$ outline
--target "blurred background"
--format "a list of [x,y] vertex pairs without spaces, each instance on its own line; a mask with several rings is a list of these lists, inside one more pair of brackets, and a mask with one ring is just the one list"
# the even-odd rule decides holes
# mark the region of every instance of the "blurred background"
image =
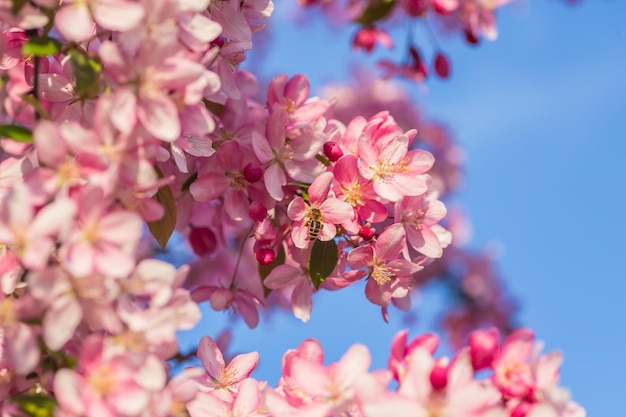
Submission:
[[[498,15],[499,40],[470,47],[460,36],[437,36],[440,47],[452,60],[452,76],[446,82],[430,77],[425,84],[403,83],[402,87],[427,117],[446,124],[466,155],[463,184],[454,201],[462,205],[474,230],[470,246],[495,254],[497,269],[521,305],[518,323],[535,329],[538,339],[545,341],[545,350],[561,350],[566,355],[560,384],[571,389],[574,399],[586,408],[589,416],[616,417],[625,415],[619,399],[626,388],[626,366],[622,355],[626,346],[626,31],[626,2],[621,0],[584,0],[574,5],[555,0],[536,0],[509,4]],[[447,301],[438,289],[425,290],[414,299],[415,314],[409,322],[403,312],[391,307],[389,325],[383,322],[379,309],[364,298],[364,282],[336,293],[324,292],[315,295],[311,321],[304,324],[287,312],[263,318],[258,328],[250,330],[242,323],[235,325],[229,353],[257,350],[262,360],[253,376],[274,385],[280,375],[281,354],[312,336],[324,345],[327,363],[338,360],[350,345],[364,342],[373,354],[373,369],[385,367],[392,337],[399,330],[409,327],[411,338],[425,331],[435,331],[433,312]],[[268,31],[248,63],[268,79],[280,73],[307,73],[314,93],[320,94],[324,85],[354,79],[354,64],[374,67],[376,58],[402,59],[405,30],[399,25],[394,35],[399,42],[395,49],[377,52],[372,58],[349,48],[357,27],[338,29],[329,25],[311,11],[299,11],[294,1],[278,0]],[[229,315],[205,309],[202,324],[182,338],[183,346],[192,346],[205,333],[214,337],[229,324]],[[429,33],[417,31],[418,40],[430,62]]]

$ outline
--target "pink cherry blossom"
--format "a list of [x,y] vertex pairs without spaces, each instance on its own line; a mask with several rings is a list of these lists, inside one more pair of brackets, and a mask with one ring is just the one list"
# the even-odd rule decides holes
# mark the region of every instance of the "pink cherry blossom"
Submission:
[[332,240],[336,235],[336,225],[352,219],[354,212],[350,205],[336,198],[328,197],[334,177],[332,173],[326,172],[317,177],[309,188],[309,203],[305,202],[301,196],[292,200],[288,207],[288,216],[293,222],[291,235],[296,248],[307,248],[310,241],[317,239],[324,241]]

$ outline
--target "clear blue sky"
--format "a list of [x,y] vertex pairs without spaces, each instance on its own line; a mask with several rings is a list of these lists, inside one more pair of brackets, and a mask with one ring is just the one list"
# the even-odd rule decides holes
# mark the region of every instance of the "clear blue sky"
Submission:
[[[522,301],[521,323],[534,328],[549,350],[558,348],[566,354],[561,383],[572,390],[575,399],[587,408],[589,417],[624,417],[623,394],[626,387],[626,366],[622,356],[626,345],[626,137],[626,0],[585,0],[573,7],[556,0],[538,0],[509,7],[499,14],[499,40],[470,49],[455,37],[441,43],[453,60],[453,76],[449,82],[428,81],[428,93],[414,87],[411,93],[431,116],[448,123],[468,154],[466,185],[457,200],[468,208],[474,228],[474,245],[478,247],[496,241],[505,249],[498,265],[510,289]],[[378,309],[365,301],[362,284],[348,290],[315,296],[312,319],[306,325],[287,315],[273,318],[252,331],[237,326],[233,345],[234,351],[259,350],[262,362],[254,376],[274,384],[279,376],[281,354],[310,336],[319,339],[327,350],[327,361],[336,361],[353,342],[366,343],[376,356],[374,367],[385,367],[391,336],[403,326],[400,312],[392,309],[390,325],[383,324]],[[351,32],[333,32],[322,24],[311,23],[307,31],[295,32],[294,26],[281,19],[291,7],[292,1],[278,0],[271,50],[262,60],[267,75],[306,73],[317,88],[327,81],[346,79]],[[223,324],[224,315],[207,311],[202,323],[191,337],[196,341],[204,334],[216,335]],[[435,296],[423,299],[425,315],[437,301]]]

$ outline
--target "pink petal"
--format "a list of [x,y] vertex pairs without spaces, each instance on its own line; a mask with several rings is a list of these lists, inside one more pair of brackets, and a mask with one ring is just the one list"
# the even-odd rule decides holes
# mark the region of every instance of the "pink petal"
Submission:
[[347,256],[347,260],[350,267],[354,269],[366,267],[370,266],[373,262],[374,251],[372,245],[358,247],[349,252]]
[[177,108],[172,100],[161,92],[152,91],[149,97],[141,96],[138,104],[137,116],[146,130],[155,137],[165,141],[172,142],[176,140],[181,134],[181,128]]
[[424,255],[431,258],[438,258],[442,256],[443,252],[442,246],[436,234],[432,232],[430,228],[424,227],[420,230],[410,226],[406,231],[407,233],[407,238],[412,247]]
[[298,221],[304,219],[305,213],[306,213],[307,205],[304,200],[304,199],[300,197],[296,197],[290,203],[287,210],[287,214],[290,219],[294,221]]
[[194,199],[199,202],[210,201],[217,198],[222,195],[229,186],[230,182],[229,178],[222,173],[207,173],[197,178],[190,186],[189,190]]
[[73,371],[67,368],[61,368],[55,373],[53,382],[55,397],[63,410],[75,415],[85,415],[85,406],[83,402],[83,396],[81,395],[86,382],[83,378]]
[[247,378],[254,369],[258,363],[259,356],[257,352],[251,352],[249,353],[241,354],[234,357],[226,368],[227,372],[231,375],[231,381],[236,382],[242,381],[243,379]]
[[299,278],[302,279],[302,270],[298,268],[288,265],[278,265],[273,269],[263,282],[265,286],[271,289],[277,289],[296,284]]
[[255,412],[261,405],[262,400],[258,382],[253,379],[244,379],[239,387],[237,395],[233,403],[232,414],[235,416],[247,416],[256,414]]
[[222,371],[225,367],[224,359],[221,351],[213,339],[209,336],[205,336],[201,338],[198,347],[197,354],[203,365],[211,378],[216,379],[220,378]]
[[329,172],[325,172],[316,178],[310,186],[308,191],[309,195],[309,202],[312,204],[323,201],[325,200],[330,190],[334,177],[333,173]]
[[99,25],[106,29],[116,31],[128,31],[138,25],[145,15],[145,10],[140,4],[122,0],[99,0],[93,4],[93,12],[94,18]]
[[82,319],[82,308],[80,304],[71,294],[61,296],[55,300],[53,304],[48,310],[43,320],[44,338],[47,346],[54,351],[60,350],[72,337],[75,331]]
[[73,99],[73,85],[67,78],[59,74],[41,74],[38,76],[39,84],[41,89],[40,94],[43,99],[53,102],[66,102]]
[[504,342],[501,349],[501,357],[497,360],[503,360],[509,363],[524,363],[529,359],[533,349],[534,343],[534,332],[529,329],[522,328],[517,330],[509,335]]
[[363,374],[367,373],[371,363],[371,356],[367,347],[360,344],[356,344],[351,346],[347,352],[342,357],[336,365],[335,371],[338,378],[343,386],[350,384]]
[[294,357],[291,365],[291,375],[297,386],[306,394],[314,397],[317,396],[326,396],[328,393],[328,389],[331,385],[326,370],[320,365],[298,357]]
[[62,35],[68,41],[80,42],[89,39],[95,32],[95,25],[88,10],[87,3],[80,2],[76,2],[60,8],[57,12],[54,19],[55,27]]
[[384,230],[378,238],[375,245],[377,257],[386,261],[397,258],[405,245],[405,231],[402,225],[403,224],[395,223]]
[[301,105],[307,98],[309,94],[310,88],[310,84],[306,76],[302,74],[297,74],[290,79],[286,84],[284,92],[284,96],[294,101],[294,102],[297,107]]
[[293,313],[295,317],[306,323],[309,320],[312,308],[312,299],[313,289],[308,280],[300,280],[300,281],[293,291],[291,300]]
[[284,192],[282,187],[287,184],[287,179],[285,173],[278,164],[272,164],[265,170],[263,176],[266,188],[269,194],[273,199],[277,201],[281,201],[284,196]]
[[335,198],[329,198],[322,203],[319,208],[322,214],[324,221],[335,224],[339,224],[349,220],[353,219],[355,213],[353,207],[349,204],[345,202]]

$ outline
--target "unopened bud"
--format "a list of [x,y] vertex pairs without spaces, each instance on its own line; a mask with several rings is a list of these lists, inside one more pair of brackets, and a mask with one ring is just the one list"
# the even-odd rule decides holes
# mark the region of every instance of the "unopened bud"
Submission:
[[449,61],[445,55],[441,53],[437,53],[435,57],[434,64],[434,68],[435,72],[440,78],[445,79],[449,78],[450,72],[450,66]]
[[325,155],[331,162],[335,162],[340,159],[343,155],[343,153],[339,145],[335,142],[329,141],[324,144],[323,149]]
[[430,374],[430,380],[432,387],[436,390],[444,389],[447,385],[448,379],[447,372],[448,374],[447,359],[445,358],[441,358],[436,360]]
[[249,217],[254,220],[260,222],[264,220],[266,218],[268,213],[267,209],[263,204],[258,201],[253,201],[250,206],[249,211]]
[[217,240],[215,235],[210,229],[203,227],[199,228],[193,228],[189,236],[189,241],[193,250],[195,254],[201,257],[204,257],[209,255],[215,251],[217,247]]
[[466,42],[472,45],[476,45],[479,43],[479,39],[477,35],[473,32],[469,30],[466,30],[465,32],[465,36]]
[[270,264],[274,261],[275,255],[274,251],[272,249],[266,248],[260,248],[255,253],[257,261],[262,265],[266,266]]
[[374,229],[369,226],[362,226],[358,233],[361,238],[365,241],[370,241],[375,235],[375,229]]
[[259,181],[263,177],[263,173],[262,168],[255,164],[249,163],[244,167],[243,174],[245,179],[250,183],[254,183]]
[[497,354],[499,342],[499,335],[497,329],[493,328],[489,329],[482,329],[474,331],[469,335],[469,343],[471,360],[473,368],[478,371],[486,368],[490,368]]

